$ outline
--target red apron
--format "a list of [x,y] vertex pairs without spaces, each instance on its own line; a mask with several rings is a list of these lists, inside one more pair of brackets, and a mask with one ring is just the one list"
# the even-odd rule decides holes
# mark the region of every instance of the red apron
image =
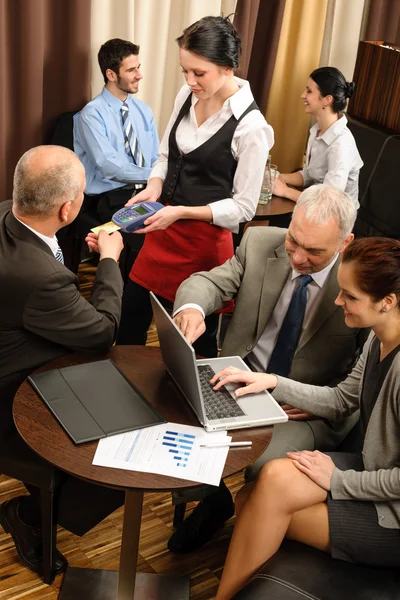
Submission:
[[191,220],[179,220],[164,230],[159,230],[147,234],[144,244],[130,272],[130,279],[156,294],[173,302],[179,285],[192,274],[199,271],[207,271],[222,264],[233,256],[233,244],[231,231],[203,221]]

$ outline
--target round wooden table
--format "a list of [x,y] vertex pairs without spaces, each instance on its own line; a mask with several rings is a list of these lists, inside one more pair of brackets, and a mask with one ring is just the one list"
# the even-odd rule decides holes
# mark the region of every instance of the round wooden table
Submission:
[[[295,204],[292,200],[285,198],[273,195],[271,201],[266,204],[258,204],[255,216],[253,217],[253,221],[268,220],[273,220],[277,217],[285,215],[290,215],[293,211]],[[273,225],[275,223],[270,223]]]
[[264,225],[277,227],[288,228],[291,220],[291,218],[295,203],[289,199],[273,195],[271,200],[266,204],[258,204],[255,215],[251,221],[245,222],[239,224],[239,232],[234,235],[234,244],[235,248],[239,245],[244,233],[248,227]]
[[[149,599],[182,600],[189,597],[189,580],[183,577],[175,578],[140,573],[135,584],[143,495],[145,491],[155,491],[180,489],[198,486],[198,483],[160,475],[91,465],[97,446],[97,442],[75,445],[27,381],[20,386],[15,398],[13,408],[15,423],[22,438],[40,456],[63,471],[91,482],[114,488],[125,490],[125,507],[120,558],[119,577],[116,572],[68,567],[60,596],[60,600],[142,600]],[[114,346],[106,355],[72,354],[55,360],[38,370],[42,371],[111,358],[128,378],[167,421],[191,425],[199,425],[198,421],[167,373],[158,348],[135,346]],[[233,448],[229,451],[223,473],[223,478],[243,469],[258,458],[266,449],[272,435],[272,427],[253,428],[231,432],[233,441],[248,440],[253,442],[251,447]]]

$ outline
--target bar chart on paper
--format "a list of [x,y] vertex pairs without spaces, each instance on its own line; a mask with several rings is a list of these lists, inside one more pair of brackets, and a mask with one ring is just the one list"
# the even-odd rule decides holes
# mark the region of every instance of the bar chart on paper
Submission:
[[175,462],[176,466],[184,468],[187,467],[188,462],[193,449],[193,447],[196,436],[188,433],[180,433],[176,431],[166,431],[163,436],[162,446],[164,446],[166,451],[171,455],[171,459]]
[[208,442],[230,442],[231,438],[226,431],[208,433],[201,427],[172,423],[165,423],[158,425],[116,435],[100,440],[93,461],[94,465],[133,470],[150,473],[155,473],[181,479],[218,486],[219,484],[229,449],[228,445],[221,447],[200,447]]

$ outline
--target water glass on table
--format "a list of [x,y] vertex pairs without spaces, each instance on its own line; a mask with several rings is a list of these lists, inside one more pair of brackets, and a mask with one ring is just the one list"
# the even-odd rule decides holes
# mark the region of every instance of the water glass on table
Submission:
[[265,171],[259,198],[259,204],[266,204],[272,199],[274,183],[276,177],[278,172],[277,166],[273,164],[267,164]]

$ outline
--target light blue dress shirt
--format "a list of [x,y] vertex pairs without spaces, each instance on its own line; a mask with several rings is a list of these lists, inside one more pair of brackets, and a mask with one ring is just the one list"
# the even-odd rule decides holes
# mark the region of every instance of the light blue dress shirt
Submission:
[[147,181],[151,171],[151,167],[155,162],[158,156],[159,139],[153,115],[149,106],[143,102],[128,95],[126,99],[129,109],[129,118],[137,135],[146,166],[141,168],[135,164],[132,157],[125,150],[122,124],[121,109],[123,102],[117,98],[104,87],[101,93],[90,102],[78,113],[74,117],[74,148],[75,152],[83,164],[86,172],[86,194],[93,195],[119,188],[137,181]]

